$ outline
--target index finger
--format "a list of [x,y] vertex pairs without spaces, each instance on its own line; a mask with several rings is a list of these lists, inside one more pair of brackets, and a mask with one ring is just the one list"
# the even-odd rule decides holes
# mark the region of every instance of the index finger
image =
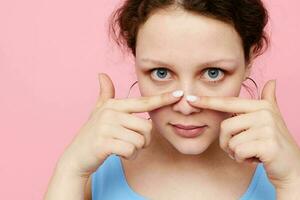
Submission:
[[112,104],[113,109],[123,112],[132,113],[137,113],[151,111],[161,107],[166,106],[172,104],[176,102],[183,96],[183,92],[178,90],[177,91],[164,93],[158,95],[152,96],[144,96],[136,98],[121,99],[117,99],[112,101],[113,106]]
[[263,100],[248,99],[237,97],[220,96],[216,97],[210,96],[200,96],[202,97],[198,97],[195,101],[189,101],[189,103],[193,106],[201,108],[210,109],[224,112],[233,113],[247,113],[256,111],[267,107],[267,103]]

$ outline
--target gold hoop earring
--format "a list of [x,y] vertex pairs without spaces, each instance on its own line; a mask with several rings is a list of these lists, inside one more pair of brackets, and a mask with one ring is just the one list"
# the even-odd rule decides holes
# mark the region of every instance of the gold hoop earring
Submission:
[[[257,83],[250,77],[246,77],[244,81],[249,80],[253,83],[254,83],[256,90],[256,94],[259,100],[260,98],[259,89]],[[248,93],[252,96],[251,89],[251,88],[243,83],[242,82],[242,86],[244,86]]]
[[128,98],[130,94],[130,92],[133,86],[137,83],[139,82],[137,81],[135,81],[130,87],[129,91],[126,98]]
[[[246,77],[244,81],[248,80],[247,79],[251,81],[253,83],[254,83],[256,89],[257,95],[257,97],[260,99],[259,91],[257,83],[251,78],[250,77]],[[252,96],[250,89],[251,88],[244,84],[241,85],[244,86],[249,94]],[[233,117],[239,115],[237,113],[233,113],[231,116]]]
[[[136,83],[138,83],[138,81],[135,81],[130,87],[128,94],[127,95],[127,99],[129,97],[130,93],[131,90]],[[150,118],[149,116],[148,121]]]

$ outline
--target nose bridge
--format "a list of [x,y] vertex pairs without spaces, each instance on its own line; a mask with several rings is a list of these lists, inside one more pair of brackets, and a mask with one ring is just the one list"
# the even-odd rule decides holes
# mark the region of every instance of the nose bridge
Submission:
[[189,95],[196,95],[196,91],[194,91],[198,88],[194,86],[196,85],[190,80],[192,79],[187,79],[181,81],[178,86],[178,89],[183,90],[184,94],[184,95],[178,102],[173,105],[173,110],[179,112],[180,112],[185,115],[189,115],[195,112],[201,112],[202,109],[191,106],[187,100],[186,101],[186,96]]
[[185,79],[187,80],[182,80],[179,84],[179,88],[184,91],[184,94],[187,95],[194,95],[196,91],[192,91],[196,89],[195,85],[191,79]]

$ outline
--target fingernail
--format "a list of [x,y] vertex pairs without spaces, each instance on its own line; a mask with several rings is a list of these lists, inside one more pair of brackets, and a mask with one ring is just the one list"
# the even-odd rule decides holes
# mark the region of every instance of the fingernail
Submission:
[[181,90],[177,90],[175,91],[171,94],[175,97],[179,97],[183,96],[183,93],[185,93]]
[[187,101],[193,102],[197,100],[199,98],[197,96],[189,95],[187,95],[186,98]]

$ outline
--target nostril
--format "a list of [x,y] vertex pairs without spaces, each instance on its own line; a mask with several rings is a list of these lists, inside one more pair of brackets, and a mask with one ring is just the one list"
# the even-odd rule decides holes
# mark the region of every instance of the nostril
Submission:
[[176,103],[172,106],[173,110],[181,113],[185,115],[189,115],[195,112],[201,112],[201,110],[202,109],[191,106],[187,100],[184,100],[187,98],[182,98],[181,100]]

